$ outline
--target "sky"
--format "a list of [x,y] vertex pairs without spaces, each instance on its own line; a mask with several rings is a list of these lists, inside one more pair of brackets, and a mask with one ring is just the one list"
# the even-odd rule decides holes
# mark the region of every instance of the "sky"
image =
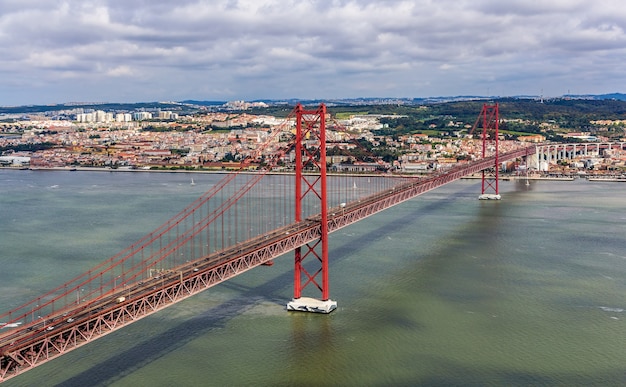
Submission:
[[200,0],[0,0],[0,106],[73,102],[136,102],[196,100],[323,99],[371,97],[402,98],[471,95],[491,96],[589,94],[626,92],[626,8],[621,0]]

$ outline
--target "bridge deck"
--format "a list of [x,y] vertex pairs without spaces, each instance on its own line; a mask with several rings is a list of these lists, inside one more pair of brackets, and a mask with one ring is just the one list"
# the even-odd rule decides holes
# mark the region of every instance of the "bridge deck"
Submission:
[[[224,250],[158,273],[151,278],[86,303],[80,303],[71,308],[46,317],[42,320],[4,332],[0,336],[0,382],[24,372],[107,334],[253,268],[270,261],[300,246],[319,239],[321,232],[319,217],[312,216],[302,221],[275,230],[265,235],[259,236]],[[423,179],[415,178],[392,189],[380,192],[329,211],[328,230],[333,232],[395,205],[465,176],[493,166],[494,157],[480,160],[451,170],[444,174]],[[531,147],[499,155],[500,160],[512,159],[527,155]]]

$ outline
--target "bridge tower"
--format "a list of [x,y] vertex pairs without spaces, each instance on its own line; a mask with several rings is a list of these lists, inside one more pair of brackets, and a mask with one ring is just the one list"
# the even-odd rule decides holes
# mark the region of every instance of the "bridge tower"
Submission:
[[491,154],[495,153],[494,165],[491,167],[482,171],[482,179],[480,200],[500,200],[499,187],[499,107],[497,103],[493,105],[484,104],[480,114],[472,130],[472,133],[480,121],[482,121],[482,131],[481,135],[482,145],[482,158],[488,157],[488,153]]
[[[337,303],[329,298],[328,238],[327,174],[326,167],[326,136],[325,131],[326,107],[323,103],[315,110],[306,110],[299,104],[295,108],[296,116],[296,128],[295,155],[296,159],[295,206],[295,222],[303,221],[303,203],[315,202],[320,207],[320,238],[295,249],[294,292],[294,297],[287,305],[287,310],[326,313],[330,313],[337,307]],[[307,286],[316,287],[321,293],[321,299],[303,297],[302,292]],[[307,258],[311,261],[315,261],[315,271],[306,269],[302,262]]]

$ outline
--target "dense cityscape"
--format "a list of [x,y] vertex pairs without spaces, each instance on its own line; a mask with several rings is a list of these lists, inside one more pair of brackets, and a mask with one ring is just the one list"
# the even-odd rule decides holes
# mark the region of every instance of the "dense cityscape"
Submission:
[[[209,171],[238,169],[246,159],[246,168],[253,170],[264,167],[266,157],[285,147],[294,129],[294,119],[285,116],[286,105],[281,105],[281,116],[276,116],[265,102],[234,101],[211,107],[188,105],[191,109],[166,110],[161,107],[143,107],[130,110],[74,106],[60,110],[14,112],[0,116],[0,165],[4,167],[40,169],[51,168],[104,168],[110,170],[166,170]],[[410,117],[393,109],[391,103],[401,104],[396,100],[377,105],[371,101],[358,107],[331,110],[327,129],[327,164],[330,171],[360,173],[381,170],[397,173],[429,173],[482,157],[482,144],[474,116],[440,115],[422,122],[422,130],[404,130]],[[507,151],[530,143],[571,142],[624,142],[626,121],[597,115],[584,126],[586,131],[561,125],[556,120],[532,121],[504,116],[500,117],[500,151]],[[542,166],[532,173],[585,174],[622,175],[626,169],[626,153],[622,151],[608,151],[594,155]],[[294,153],[286,152],[273,168],[288,171],[293,169]],[[504,165],[502,169],[514,172],[519,165]],[[377,106],[376,114],[368,112],[364,107]],[[427,110],[430,105],[419,105],[414,109]],[[530,126],[536,130],[524,130]]]

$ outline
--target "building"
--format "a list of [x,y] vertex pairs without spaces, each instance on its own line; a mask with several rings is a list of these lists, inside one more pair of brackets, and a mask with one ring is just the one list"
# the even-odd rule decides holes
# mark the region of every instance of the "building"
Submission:
[[152,113],[148,112],[137,112],[133,113],[133,119],[137,121],[148,120],[153,118]]
[[132,115],[129,113],[117,113],[115,116],[115,121],[118,122],[131,122],[132,120]]
[[541,135],[530,135],[526,136],[520,136],[518,137],[518,141],[522,142],[541,143],[546,141],[546,140],[545,136]]

